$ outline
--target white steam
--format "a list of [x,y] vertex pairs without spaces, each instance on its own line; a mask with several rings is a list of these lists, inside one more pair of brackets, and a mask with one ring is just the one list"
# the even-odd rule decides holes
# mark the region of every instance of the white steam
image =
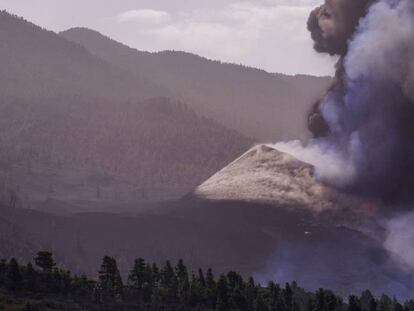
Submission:
[[352,84],[368,78],[373,84],[376,83],[375,79],[385,80],[389,83],[394,83],[398,85],[403,85],[409,70],[407,66],[411,64],[414,59],[414,22],[413,15],[414,6],[411,0],[400,0],[396,6],[396,1],[384,0],[372,6],[367,16],[361,20],[357,33],[349,46],[349,51],[346,57],[345,63],[347,78],[347,82],[352,89]]
[[336,149],[329,143],[325,143],[321,140],[313,140],[305,146],[301,141],[295,140],[297,141],[285,142],[280,142],[270,146],[280,151],[291,155],[301,161],[310,164],[315,167],[315,175],[317,179],[323,182],[327,182],[339,187],[346,186],[352,182],[355,176],[355,169],[352,164]]
[[[349,51],[345,58],[344,66],[345,72],[346,93],[342,97],[337,96],[332,99],[338,103],[322,105],[322,111],[335,135],[341,137],[341,145],[347,139],[350,160],[354,163],[359,175],[384,176],[390,170],[394,170],[398,161],[402,159],[407,151],[405,139],[398,130],[399,124],[395,124],[395,117],[406,103],[403,102],[402,95],[410,85],[410,65],[414,60],[414,2],[410,0],[384,0],[372,5],[366,17],[361,20],[356,33],[349,44]],[[354,137],[361,137],[361,143],[355,143]]]
[[402,215],[388,221],[386,225],[387,233],[386,239],[384,243],[384,247],[392,254],[395,259],[411,269],[414,269],[414,213],[409,213],[411,214]]

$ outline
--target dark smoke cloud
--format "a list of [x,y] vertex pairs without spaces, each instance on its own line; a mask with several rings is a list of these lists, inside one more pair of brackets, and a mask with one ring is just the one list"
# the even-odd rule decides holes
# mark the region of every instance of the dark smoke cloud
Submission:
[[[343,78],[345,73],[344,62],[344,57],[347,53],[348,49],[348,44],[357,29],[360,19],[366,15],[370,6],[375,0],[326,0],[324,4],[314,9],[310,14],[307,25],[309,31],[314,42],[314,49],[320,53],[327,53],[331,55],[339,55],[340,57],[336,65],[336,71],[333,82],[328,91],[328,92],[343,96],[345,92],[345,82]],[[308,127],[315,137],[329,136],[330,129],[328,124],[323,117],[320,111],[320,108],[323,98],[314,104],[308,116]]]
[[348,43],[357,28],[360,18],[365,15],[369,6],[374,1],[370,0],[326,0],[324,5],[320,6],[311,12],[308,22],[308,28],[314,41],[314,47],[316,51],[333,55],[345,55],[347,51]]
[[409,67],[408,70],[407,77],[404,85],[404,89],[403,89],[406,96],[413,102],[414,102],[414,62],[412,62]]
[[402,196],[401,191],[413,182],[414,168],[414,7],[413,0],[326,0],[324,5],[316,9],[311,13],[308,23],[316,51],[340,56],[334,81],[324,98],[316,103],[309,115],[309,128],[317,139],[316,143],[332,148],[354,167],[356,172],[355,177],[350,187],[380,194],[386,197]]

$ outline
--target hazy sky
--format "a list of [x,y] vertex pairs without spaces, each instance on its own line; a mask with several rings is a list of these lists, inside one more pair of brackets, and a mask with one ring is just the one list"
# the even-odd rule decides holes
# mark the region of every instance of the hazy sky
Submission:
[[92,28],[128,45],[142,50],[155,51],[168,49],[189,51],[210,58],[262,68],[270,72],[303,73],[321,75],[332,74],[334,59],[323,55],[317,55],[312,49],[312,43],[306,28],[306,20],[311,9],[321,3],[323,0],[0,0],[0,8],[21,16],[50,30],[59,31],[78,26]]

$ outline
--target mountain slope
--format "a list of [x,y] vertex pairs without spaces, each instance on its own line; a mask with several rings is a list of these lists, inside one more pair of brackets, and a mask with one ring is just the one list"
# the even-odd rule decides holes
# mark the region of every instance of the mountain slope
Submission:
[[164,98],[154,99],[140,103],[116,105],[117,104],[68,98],[3,102],[0,106],[1,115],[7,115],[7,118],[0,118],[0,126],[2,130],[0,159],[5,164],[0,169],[0,173],[4,178],[3,192],[8,196],[9,188],[18,185],[20,194],[36,200],[58,199],[62,200],[127,201],[175,198],[185,194],[237,154],[248,148],[251,142],[234,131],[229,130],[210,120],[199,117],[184,105]]
[[78,45],[6,12],[0,12],[0,131],[0,172],[3,181],[0,188],[3,200],[9,202],[14,196],[33,204],[33,200],[127,201],[175,198],[187,192],[238,154],[250,146],[251,140],[206,118],[200,117],[185,105],[162,95],[169,92],[154,83],[100,59]]
[[151,82],[143,79],[138,80],[127,71],[118,68],[90,54],[85,48],[63,39],[54,32],[44,30],[33,24],[4,11],[0,11],[0,59],[2,63],[0,70],[0,94],[4,96],[25,98],[53,96],[85,96],[110,100],[141,99],[168,94],[165,90]]
[[233,128],[248,136],[257,138],[264,141],[274,141],[282,139],[296,138],[305,134],[305,116],[313,101],[321,95],[329,83],[330,78],[319,78],[308,76],[298,76],[292,77],[279,74],[271,74],[261,70],[209,60],[189,53],[169,51],[154,53],[142,52],[128,47],[91,30],[82,28],[75,28],[61,33],[64,38],[83,45],[92,53],[122,68],[127,68],[139,76],[145,76],[163,85],[177,95],[198,112],[211,117],[228,127]]

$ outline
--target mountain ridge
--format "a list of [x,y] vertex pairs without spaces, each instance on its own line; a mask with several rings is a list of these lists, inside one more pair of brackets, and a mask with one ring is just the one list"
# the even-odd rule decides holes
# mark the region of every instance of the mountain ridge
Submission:
[[[261,72],[265,74],[273,75],[290,78],[301,77],[308,77],[323,78],[332,79],[332,76],[326,75],[315,75],[298,73],[296,74],[288,74],[268,71],[268,70],[252,66],[223,61],[216,59],[212,59],[195,53],[189,52],[182,50],[173,50],[147,51],[132,47],[126,44],[111,38],[94,29],[80,26],[81,27],[73,27],[63,31],[58,32],[58,34],[64,37],[70,38],[76,34],[85,37],[83,38],[77,38],[78,41],[70,41],[81,46],[85,48],[82,44],[77,42],[82,42],[89,40],[96,40],[97,43],[104,44],[106,40],[118,46],[126,48],[130,50],[144,54],[150,54],[154,55],[159,54],[170,53],[183,54],[192,57],[198,58],[207,61],[217,63],[224,65],[239,67],[249,70]],[[107,45],[101,45],[100,47],[106,49],[115,47],[108,43]],[[103,40],[99,40],[99,36]]]
[[3,43],[0,47],[0,58],[6,60],[0,69],[0,95],[23,98],[53,96],[86,96],[109,100],[131,99],[139,100],[163,94],[163,90],[146,80],[142,80],[135,84],[129,72],[94,56],[86,48],[64,39],[56,33],[40,27],[22,18],[10,14],[5,11],[0,11],[0,33]]
[[254,137],[263,142],[274,140],[293,138],[306,135],[304,118],[313,101],[317,99],[324,91],[330,82],[330,78],[322,77],[318,78],[304,75],[291,76],[274,73],[269,73],[260,69],[210,60],[194,54],[179,51],[145,52],[129,47],[95,31],[85,28],[76,28],[59,33],[65,38],[84,46],[92,53],[122,68],[126,68],[138,75],[143,75],[164,86],[175,94],[197,112],[212,118],[223,124],[227,127],[235,129],[247,136]]
[[2,132],[0,139],[0,173],[4,181],[0,186],[0,197],[6,201],[16,196],[29,204],[57,200],[63,200],[70,205],[78,195],[78,201],[109,201],[160,200],[179,197],[250,145],[251,139],[221,125],[217,121],[201,116],[180,101],[165,95],[170,92],[145,77],[139,77],[92,54],[83,47],[20,18],[2,11],[0,15],[0,58],[3,64],[0,68],[0,128]]

